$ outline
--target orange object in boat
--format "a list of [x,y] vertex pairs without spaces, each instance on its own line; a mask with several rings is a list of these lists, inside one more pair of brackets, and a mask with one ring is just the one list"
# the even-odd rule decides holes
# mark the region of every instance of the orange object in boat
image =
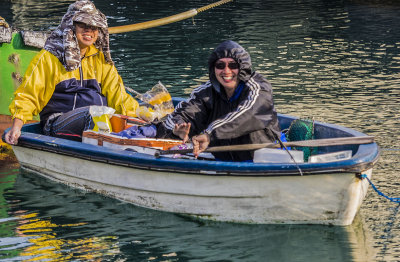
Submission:
[[130,127],[133,125],[144,125],[149,123],[141,119],[124,115],[118,114],[113,114],[110,120],[113,132],[117,133]]

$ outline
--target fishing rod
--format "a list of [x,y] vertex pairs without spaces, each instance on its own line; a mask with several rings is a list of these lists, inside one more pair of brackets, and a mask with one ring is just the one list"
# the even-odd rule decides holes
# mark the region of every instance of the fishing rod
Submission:
[[199,13],[218,6],[232,1],[234,0],[220,0],[220,1],[201,7],[196,9],[192,9],[188,11],[162,18],[145,22],[121,26],[109,27],[109,34],[123,33],[128,32],[136,31],[160,26],[176,22],[187,19],[193,17]]
[[125,89],[129,92],[136,95],[137,97],[141,97],[142,95],[142,94],[127,86],[125,86]]

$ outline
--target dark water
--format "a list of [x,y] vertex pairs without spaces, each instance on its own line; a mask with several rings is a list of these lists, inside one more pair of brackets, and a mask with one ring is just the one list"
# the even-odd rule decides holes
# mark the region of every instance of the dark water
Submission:
[[[347,126],[374,136],[381,148],[381,157],[374,171],[373,181],[384,194],[400,198],[400,185],[398,177],[400,165],[400,5],[395,1],[333,1],[316,0],[306,1],[273,1],[249,0],[230,3],[204,12],[191,19],[161,27],[123,34],[111,35],[112,56],[126,84],[140,92],[146,91],[159,81],[165,84],[174,96],[187,96],[194,87],[207,79],[207,56],[216,45],[226,39],[236,40],[250,52],[255,69],[264,74],[273,84],[275,100],[278,112]],[[371,188],[353,225],[347,227],[246,225],[198,222],[176,215],[139,208],[94,194],[72,189],[9,167],[3,167],[0,172],[2,195],[0,211],[0,259],[7,261],[260,261],[400,261],[400,235],[399,206],[377,195]],[[110,26],[141,22],[167,16],[211,3],[211,1],[190,0],[186,1],[138,1],[130,0],[108,1],[100,0],[94,2],[108,17]],[[70,1],[3,1],[0,16],[19,28],[43,30],[57,26]]]

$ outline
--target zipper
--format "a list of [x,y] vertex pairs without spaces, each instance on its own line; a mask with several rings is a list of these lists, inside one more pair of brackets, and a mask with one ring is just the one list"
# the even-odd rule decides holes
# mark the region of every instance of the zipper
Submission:
[[[82,62],[79,67],[80,79],[80,84],[82,88],[83,86],[83,77]],[[74,99],[73,110],[74,110],[76,106],[77,92],[75,92]]]
[[97,93],[98,96],[100,100],[101,104],[101,106],[105,106],[103,105],[102,96],[101,98],[100,94]]
[[73,109],[71,110],[74,110],[76,106],[77,93],[75,91],[74,100]]
[[82,63],[81,63],[79,67],[80,77],[80,82],[82,88],[83,86],[83,76]]
[[[83,86],[83,75],[82,62],[81,60],[80,68],[79,66],[80,74],[80,82],[82,88]],[[105,106],[104,105],[101,95],[97,93],[98,96],[100,100],[101,104],[101,106]],[[75,95],[75,99],[76,101],[76,93]],[[75,101],[74,102],[74,108],[75,106]],[[86,56],[83,58],[81,59],[83,60]],[[94,54],[90,56],[96,55]]]

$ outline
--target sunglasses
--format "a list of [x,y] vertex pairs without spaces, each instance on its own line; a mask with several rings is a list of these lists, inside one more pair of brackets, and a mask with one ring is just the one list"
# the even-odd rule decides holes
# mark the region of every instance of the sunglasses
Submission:
[[228,66],[228,68],[232,70],[237,69],[239,69],[239,64],[235,62],[231,62],[227,64],[223,62],[219,62],[215,63],[215,68],[221,70],[225,69],[226,66]]
[[77,22],[73,23],[78,27],[82,29],[90,29],[94,31],[97,31],[98,29],[98,27],[85,24],[86,23]]

